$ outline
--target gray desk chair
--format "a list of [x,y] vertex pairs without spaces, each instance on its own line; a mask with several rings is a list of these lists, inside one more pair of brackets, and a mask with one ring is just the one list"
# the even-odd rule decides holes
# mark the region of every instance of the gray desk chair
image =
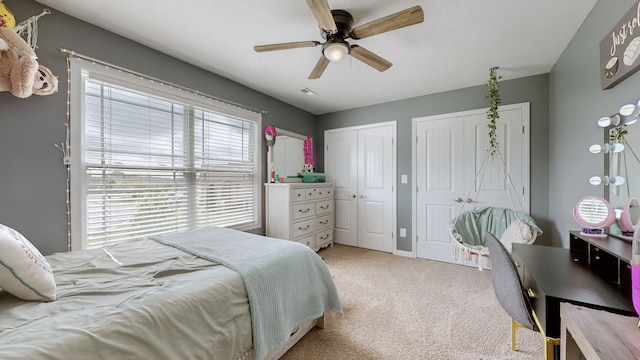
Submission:
[[490,255],[492,279],[495,294],[499,302],[503,308],[511,318],[511,347],[514,352],[516,349],[516,332],[517,328],[527,328],[541,333],[544,341],[544,346],[545,360],[551,360],[554,358],[553,351],[553,345],[560,345],[560,340],[546,336],[520,280],[516,267],[511,256],[502,243],[489,232],[485,232],[483,236]]

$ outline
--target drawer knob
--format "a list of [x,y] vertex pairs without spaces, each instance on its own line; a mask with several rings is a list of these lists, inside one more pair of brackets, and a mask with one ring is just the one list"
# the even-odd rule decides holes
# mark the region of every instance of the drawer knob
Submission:
[[537,296],[535,292],[532,290],[534,289],[528,288],[527,291],[528,296],[531,298],[536,298]]
[[323,220],[325,221],[320,221],[320,224],[324,225],[328,223],[328,220]]
[[308,209],[299,209],[298,211],[302,213],[308,213],[310,210],[310,208],[306,208]]
[[320,206],[321,209],[329,209],[330,207],[330,205],[325,205],[327,206]]
[[320,240],[325,240],[329,238],[329,235],[325,235],[327,236],[323,236],[319,237],[322,239]]
[[306,227],[302,228],[304,227],[298,227],[299,230],[308,230],[310,227],[310,225],[306,225]]

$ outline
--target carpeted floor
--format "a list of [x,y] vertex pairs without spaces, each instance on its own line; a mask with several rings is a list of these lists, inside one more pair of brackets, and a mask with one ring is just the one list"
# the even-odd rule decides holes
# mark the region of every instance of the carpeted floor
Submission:
[[380,252],[339,245],[319,251],[327,264],[333,276],[340,295],[345,315],[328,313],[326,329],[315,328],[283,356],[282,360],[341,359],[373,360],[378,359],[432,359],[436,360],[543,359],[543,342],[540,334],[526,329],[519,329],[517,333],[517,352],[510,350],[510,319],[498,303],[493,291],[490,271],[480,271],[475,268],[420,259],[411,259]]

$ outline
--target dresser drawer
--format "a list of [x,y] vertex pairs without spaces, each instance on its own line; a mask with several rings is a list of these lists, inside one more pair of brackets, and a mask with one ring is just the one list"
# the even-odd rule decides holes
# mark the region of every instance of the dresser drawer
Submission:
[[315,188],[308,188],[307,190],[306,188],[305,199],[308,200],[316,200],[321,198],[321,193],[322,193],[321,189]]
[[333,189],[331,188],[328,188],[324,189],[324,194],[323,198],[328,199],[333,199]]
[[293,195],[293,200],[294,202],[303,201],[305,200],[305,193],[306,193],[305,189],[301,188],[294,188],[296,189],[292,189]]
[[310,235],[300,239],[296,240],[298,242],[306,245],[312,249],[315,249],[315,237],[314,235]]
[[314,216],[316,211],[316,208],[314,203],[303,203],[301,204],[297,204],[293,206],[293,219],[295,220],[304,218],[312,216]]
[[316,202],[316,207],[315,211],[317,215],[319,215],[329,213],[333,211],[333,204],[334,204],[333,200],[327,200],[323,201],[320,201]]
[[329,243],[333,241],[333,229],[330,229],[322,231],[316,233],[315,236],[315,245],[317,248],[322,247]]
[[314,225],[315,219],[309,219],[307,220],[299,221],[294,223],[293,226],[293,235],[294,239],[297,239],[306,236],[304,235],[312,234],[314,231]]
[[315,225],[316,231],[318,231],[326,228],[329,227],[333,228],[333,214],[328,214],[326,215],[320,216],[316,218],[316,222]]

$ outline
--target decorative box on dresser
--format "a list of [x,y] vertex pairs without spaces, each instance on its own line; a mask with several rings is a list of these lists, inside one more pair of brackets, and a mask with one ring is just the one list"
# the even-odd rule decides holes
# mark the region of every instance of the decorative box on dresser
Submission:
[[334,219],[335,215],[333,193],[333,184],[327,183],[265,183],[266,193],[266,236],[295,241],[305,244],[316,251],[322,248],[333,244]]

